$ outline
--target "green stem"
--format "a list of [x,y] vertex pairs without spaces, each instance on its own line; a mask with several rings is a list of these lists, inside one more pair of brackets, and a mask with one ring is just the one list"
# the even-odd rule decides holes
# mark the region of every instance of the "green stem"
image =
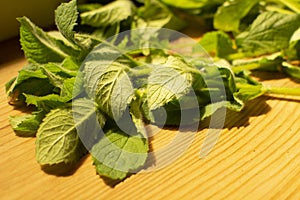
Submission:
[[266,9],[268,11],[273,11],[278,12],[284,14],[293,14],[295,13],[289,10],[284,9],[274,6],[267,6]]
[[238,65],[240,66],[235,66],[231,68],[233,72],[239,72],[245,70],[250,70],[248,71],[253,70],[260,68],[261,68],[261,64],[259,63],[248,63],[250,64]]
[[300,88],[294,88],[278,87],[265,87],[266,91],[266,93],[273,94],[285,95],[296,96],[300,96]]
[[227,56],[227,59],[231,61],[233,60],[240,59],[247,57],[248,57],[248,54],[241,52],[237,53],[234,53]]

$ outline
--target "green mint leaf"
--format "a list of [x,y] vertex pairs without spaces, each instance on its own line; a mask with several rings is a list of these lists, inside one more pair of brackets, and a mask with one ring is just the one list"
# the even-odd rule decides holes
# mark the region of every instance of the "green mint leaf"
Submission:
[[77,1],[75,0],[73,0],[67,3],[63,3],[59,6],[57,8],[55,11],[55,22],[57,26],[58,29],[63,36],[70,41],[74,42],[74,32],[73,30],[74,28],[77,24],[78,13],[77,8]]
[[118,22],[110,26],[98,28],[90,34],[93,36],[100,39],[101,40],[106,40],[108,38],[112,38],[110,37],[115,36],[120,32],[121,28],[121,22]]
[[274,12],[264,12],[258,16],[251,26],[249,30],[238,35],[236,41],[239,48],[242,48],[243,51],[252,53],[255,55],[259,55],[276,52],[286,48],[289,46],[289,42],[291,37],[295,31],[299,28],[300,19],[300,15],[296,14],[285,14]]
[[136,27],[136,28],[155,27],[163,27],[175,30],[179,30],[185,26],[185,22],[175,16],[167,6],[156,0],[152,0],[150,1],[145,1],[145,5],[139,8],[138,7],[137,15],[137,19],[135,19]]
[[118,120],[123,114],[132,98],[133,92],[133,87],[130,79],[125,70],[128,66],[115,62],[106,69],[104,73],[100,75],[97,85],[96,94],[96,101],[98,104],[100,109],[105,113],[112,117],[113,119]]
[[296,40],[298,41],[292,41],[287,49],[284,49],[284,55],[290,60],[300,60],[300,40]]
[[[64,45],[62,46],[61,47],[63,51],[64,51],[70,56],[77,60],[83,59],[80,57],[82,53],[82,50],[76,42],[74,42],[75,38],[73,41],[68,39],[63,36],[61,32],[57,31],[53,30],[55,31],[50,31],[46,33],[52,38],[58,41]],[[74,32],[74,36],[76,34],[78,34]]]
[[106,116],[98,109],[98,105],[93,101],[89,99],[85,98],[81,98],[74,100],[72,103],[72,113],[78,134],[80,135],[81,140],[82,140],[85,147],[90,151],[94,144],[96,144],[102,136],[103,134],[103,128],[106,123]]
[[279,52],[269,55],[265,55],[254,58],[249,58],[233,60],[232,63],[232,70],[236,73],[240,71],[249,70],[255,70],[266,71],[275,72],[281,69],[281,67],[283,59],[282,54]]
[[51,165],[61,163],[73,163],[78,161],[86,152],[77,134],[76,129],[71,111],[67,109],[56,109],[47,114],[39,128],[37,133],[36,146],[36,158],[38,162],[42,165],[46,164]]
[[89,55],[86,60],[83,67],[84,81],[85,89],[90,98],[95,99],[101,111],[113,118],[113,119],[118,120],[122,116],[128,105],[131,101],[133,94],[133,87],[128,75],[127,76],[127,72],[129,68],[127,65],[128,60],[124,59],[122,60],[125,64],[118,62],[117,59],[120,59],[121,54],[120,50],[116,47],[113,48],[106,45],[102,48],[98,48]]
[[61,70],[63,71],[71,76],[76,76],[75,72],[77,72],[80,68],[80,63],[75,60],[75,59],[71,57],[67,57],[62,63],[62,65],[61,63],[63,69]]
[[[68,108],[56,109],[52,110],[47,114],[39,128],[37,133],[36,148],[36,157],[38,162],[43,165],[47,164],[49,165],[61,163],[73,163],[78,161],[86,152],[86,150],[81,141],[77,133],[77,129],[80,129],[83,133],[85,130],[86,124],[95,114],[95,105],[92,101],[85,99],[77,99],[73,104],[73,109]],[[74,105],[76,108],[75,110]]]
[[43,72],[39,65],[31,64],[22,68],[19,72],[18,76],[11,81],[9,83],[6,88],[6,92],[8,96],[9,97],[10,97],[9,103],[13,105],[23,104],[21,102],[25,102],[25,98],[23,94],[24,93],[40,96],[46,95],[52,93],[54,88],[54,86],[50,84],[48,78]]
[[44,110],[48,112],[52,109],[63,107],[65,106],[67,102],[71,101],[71,100],[79,95],[82,91],[82,82],[81,82],[74,77],[72,78],[64,79],[60,94],[50,94],[43,96],[39,96],[27,94],[22,94],[25,96],[27,105],[33,105]]
[[290,40],[290,42],[299,41],[300,39],[300,26],[293,34]]
[[24,66],[19,72],[17,78],[16,76],[13,80],[9,81],[9,83],[6,88],[6,92],[8,96],[9,95],[21,84],[26,81],[30,79],[47,79],[47,77],[39,67],[33,64],[31,64]]
[[63,78],[67,78],[76,77],[79,69],[77,69],[77,67],[79,68],[77,64],[72,63],[72,61],[65,61],[62,63],[48,63],[42,67],[53,73]]
[[277,1],[283,4],[292,10],[297,13],[300,13],[300,5],[299,1],[291,0],[279,0]]
[[236,72],[235,75],[235,80],[236,84],[246,84],[257,85],[261,85],[261,83],[256,80],[255,79],[251,77],[251,71],[244,70],[242,71]]
[[[82,90],[82,74],[78,72],[73,75],[77,75],[77,77],[73,77],[69,78],[64,76],[61,76],[61,73],[66,70],[61,71],[62,67],[59,66],[51,63],[41,67],[43,69],[49,80],[52,85],[59,89],[60,96],[62,97],[62,101],[66,102],[70,100],[80,94]],[[69,73],[71,73],[72,74],[73,73],[69,71]]]
[[214,56],[222,58],[226,58],[229,55],[235,52],[234,48],[233,50],[233,45],[230,37],[225,33],[221,31],[211,31],[213,32],[206,33],[200,41],[199,44],[209,53]]
[[61,89],[63,86],[64,78],[63,78],[58,75],[57,75],[51,71],[49,70],[54,70],[51,67],[51,65],[44,65],[46,66],[41,66],[41,68],[44,72],[44,73],[48,78],[51,84],[56,87]]
[[219,109],[226,107],[228,104],[228,102],[226,101],[219,101],[221,102],[211,103],[201,108],[200,111],[201,115],[200,120],[203,120],[211,116]]
[[145,162],[147,157],[148,147],[147,140],[143,138],[139,133],[133,136],[128,135],[119,130],[109,130],[98,143],[93,146],[91,153],[93,156],[94,164],[96,167],[97,174],[108,177],[112,179],[117,179],[121,180],[126,178],[127,174],[143,166]]
[[63,59],[67,57],[70,50],[63,42],[52,37],[45,32],[41,29],[33,24],[27,17],[17,18],[21,25],[20,30],[20,39],[21,45],[27,59],[31,62],[43,63],[52,62],[59,62],[63,60]]
[[11,116],[9,119],[10,124],[16,134],[17,135],[23,137],[31,137],[35,136],[43,117],[43,114],[39,113],[40,112],[36,112],[32,114],[28,114],[20,116]]
[[75,78],[76,77],[69,78],[64,80],[63,86],[60,94],[62,98],[65,102],[67,102],[75,98],[83,92],[83,86],[82,75],[81,73],[77,75],[79,76]]
[[266,93],[266,91],[262,85],[258,85],[242,84],[237,84],[238,90],[234,95],[239,99],[245,102],[249,101],[250,100],[254,99],[260,96],[261,96]]
[[190,96],[186,95],[188,96],[183,96],[180,98],[172,101],[168,103],[162,107],[160,107],[154,110],[148,111],[148,112],[152,113],[147,115],[148,119],[152,123],[160,125],[174,125],[178,126],[183,125],[190,125],[195,123],[195,118],[199,119],[200,114],[199,110],[199,106],[197,101],[197,97],[193,96]]
[[[211,116],[218,110],[223,108],[227,108],[234,111],[238,112],[242,110],[244,108],[244,104],[243,101],[237,98],[233,101],[223,101],[211,103],[201,108],[200,111],[201,115],[200,120],[203,120]],[[197,118],[194,119],[197,120]]]
[[66,103],[58,94],[51,94],[43,96],[39,96],[27,94],[24,94],[26,101],[25,99],[27,105],[33,105],[40,109],[44,110],[46,113],[50,112],[50,110],[58,108],[63,107],[67,104]]
[[260,0],[250,0],[252,1],[246,0],[229,0],[231,1],[227,1],[221,6],[220,6],[214,16],[214,28],[228,32],[232,31],[235,32],[239,32],[239,28],[241,20],[248,14],[251,10],[259,1]]
[[235,79],[237,90],[234,94],[234,97],[244,102],[254,99],[260,96],[265,94],[267,91],[261,83],[255,80],[250,76],[251,72],[247,71],[244,70],[237,73]]
[[290,64],[286,62],[283,62],[282,65],[283,72],[287,74],[291,77],[297,80],[300,80],[300,68],[299,66],[295,66]]
[[300,58],[300,28],[298,28],[294,33],[291,38],[290,41],[289,47],[286,49],[284,49],[284,55],[288,57],[288,60],[299,60]]
[[148,79],[147,91],[147,99],[148,105],[150,110],[153,110],[164,105],[169,102],[177,98],[177,99],[186,94],[190,91],[192,84],[192,76],[187,69],[189,66],[182,60],[176,57],[170,56],[165,64],[155,67],[151,73]]
[[95,10],[90,11],[86,12],[80,14],[81,22],[82,25],[89,25],[93,27],[106,27],[114,24],[127,19],[128,18],[132,16],[136,9],[134,5],[131,1],[127,0],[122,0],[118,1],[115,1],[108,4]]
[[104,66],[108,66],[115,60],[119,57],[120,53],[119,51],[108,47],[106,48],[100,48],[100,50],[95,52],[95,51],[91,52],[87,58],[86,62],[83,63],[83,71],[85,84],[85,89],[90,98],[94,98],[95,97],[95,93],[97,86],[96,82],[97,83],[99,78],[105,71],[107,67]]
[[82,3],[78,5],[78,11],[81,13],[90,11],[95,10],[101,7],[102,7],[102,5],[98,3],[85,3],[87,4],[83,3],[82,5]]

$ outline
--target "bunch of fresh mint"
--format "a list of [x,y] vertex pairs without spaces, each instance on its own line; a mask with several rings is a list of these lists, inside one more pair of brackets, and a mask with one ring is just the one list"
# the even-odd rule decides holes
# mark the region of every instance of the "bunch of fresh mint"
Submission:
[[[36,159],[42,165],[53,165],[61,163],[77,163],[89,150],[92,154],[98,174],[114,179],[124,179],[128,174],[140,169],[146,162],[149,143],[142,123],[148,123],[172,125],[187,125],[199,122],[210,116],[221,107],[240,112],[247,101],[268,93],[296,95],[300,95],[300,89],[267,87],[251,78],[249,70],[265,70],[285,73],[295,79],[300,79],[300,70],[295,61],[299,60],[300,38],[299,34],[300,22],[300,2],[291,0],[260,1],[256,0],[215,0],[211,1],[181,0],[177,1],[163,0],[141,0],[137,1],[119,0],[107,4],[91,3],[77,5],[76,0],[63,3],[55,10],[55,21],[58,31],[45,32],[25,17],[17,18],[21,25],[20,29],[21,45],[29,64],[19,71],[19,75],[5,85],[10,104],[17,106],[30,105],[36,109],[30,114],[11,117],[9,122],[18,136],[36,136]],[[216,65],[200,57],[195,57],[165,50],[163,46],[171,44],[176,40],[167,34],[160,34],[160,28],[180,30],[190,23],[190,18],[198,18],[206,22],[207,28],[214,27],[215,31],[210,31],[204,35],[199,44],[214,57],[215,61],[222,64]],[[148,30],[138,34],[118,34],[127,30]],[[139,50],[125,51],[130,44],[141,48]],[[200,52],[201,48],[197,45],[192,48],[194,52]],[[150,40],[160,47],[155,49],[149,44]],[[182,113],[189,113],[188,119],[182,119]],[[166,119],[161,117],[165,111]],[[147,29],[154,26],[157,29]]]

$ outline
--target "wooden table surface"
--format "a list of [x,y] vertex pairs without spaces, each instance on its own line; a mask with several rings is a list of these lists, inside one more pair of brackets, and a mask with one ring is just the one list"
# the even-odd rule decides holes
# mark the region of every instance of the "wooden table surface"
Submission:
[[[12,40],[1,44],[0,49],[0,113],[0,199],[125,199],[241,199],[300,199],[300,98],[285,96],[265,96],[250,102],[242,113],[228,112],[225,124],[217,144],[209,155],[203,159],[199,159],[199,152],[207,132],[207,128],[202,128],[196,133],[193,143],[183,155],[169,165],[157,171],[135,174],[124,181],[114,186],[105,183],[96,173],[90,156],[86,156],[74,170],[66,174],[53,173],[49,170],[43,171],[35,159],[35,138],[23,138],[15,136],[8,122],[8,116],[21,113],[8,104],[3,85],[10,79],[16,75],[18,71],[26,62],[21,52],[17,40]],[[269,85],[291,87],[299,87],[300,85],[281,75],[258,73],[255,77],[267,79],[264,83]],[[159,149],[169,143],[176,134],[175,130],[163,130],[154,136],[152,142],[153,151]],[[268,80],[272,77],[276,80]]]

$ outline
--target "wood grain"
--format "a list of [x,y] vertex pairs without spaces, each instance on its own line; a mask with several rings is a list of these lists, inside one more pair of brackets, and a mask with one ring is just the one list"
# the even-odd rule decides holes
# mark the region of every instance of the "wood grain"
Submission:
[[[1,45],[0,70],[0,108],[1,112],[0,123],[0,199],[252,199],[300,199],[300,98],[285,96],[265,96],[250,102],[242,113],[227,112],[226,120],[217,144],[209,155],[203,159],[199,159],[199,152],[207,132],[207,125],[200,125],[200,130],[196,133],[192,144],[184,154],[169,165],[159,170],[150,172],[143,170],[139,173],[112,187],[113,183],[105,181],[96,175],[90,156],[86,156],[69,174],[49,174],[58,169],[48,169],[48,174],[35,162],[35,138],[22,138],[15,136],[8,122],[8,116],[21,113],[7,104],[7,100],[4,89],[4,84],[11,78],[16,75],[18,71],[25,63],[23,56],[17,51],[18,47],[14,41]],[[156,131],[157,127],[149,127],[153,132],[157,132],[152,139],[152,149],[156,151],[162,148],[175,138],[177,131],[172,128]],[[280,75],[259,73],[255,77],[266,79],[265,84],[277,86],[294,87],[300,87],[298,84]],[[17,55],[10,58],[3,56],[8,49],[15,49]],[[165,155],[166,160],[172,155]]]

